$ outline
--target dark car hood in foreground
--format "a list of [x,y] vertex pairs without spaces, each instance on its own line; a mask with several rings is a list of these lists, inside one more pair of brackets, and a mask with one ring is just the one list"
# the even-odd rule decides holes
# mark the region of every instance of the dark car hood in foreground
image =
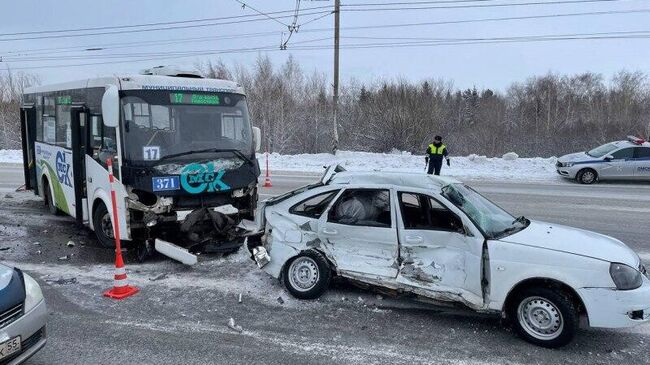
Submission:
[[25,301],[25,291],[22,273],[19,271],[0,264],[0,314]]

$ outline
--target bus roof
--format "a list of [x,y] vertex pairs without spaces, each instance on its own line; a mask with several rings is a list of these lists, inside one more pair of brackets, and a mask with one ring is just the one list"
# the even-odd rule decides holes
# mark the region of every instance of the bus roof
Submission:
[[187,91],[222,92],[245,94],[243,87],[235,82],[226,80],[201,78],[179,77],[156,75],[117,75],[112,77],[103,77],[87,79],[63,83],[32,87],[25,89],[25,94],[39,93],[97,87],[104,87],[107,85],[115,85],[121,90],[164,90]]

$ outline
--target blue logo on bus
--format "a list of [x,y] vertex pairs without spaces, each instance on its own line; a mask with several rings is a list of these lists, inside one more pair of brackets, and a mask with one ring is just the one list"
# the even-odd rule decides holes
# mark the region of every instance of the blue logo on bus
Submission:
[[68,186],[72,187],[70,175],[70,163],[66,161],[66,154],[59,151],[56,155],[56,169],[57,177],[60,183]]
[[213,164],[202,164],[194,163],[185,166],[181,172],[181,185],[184,190],[192,194],[199,194],[205,191],[210,192],[223,191],[231,189],[231,187],[222,181],[225,170],[221,169],[215,172]]

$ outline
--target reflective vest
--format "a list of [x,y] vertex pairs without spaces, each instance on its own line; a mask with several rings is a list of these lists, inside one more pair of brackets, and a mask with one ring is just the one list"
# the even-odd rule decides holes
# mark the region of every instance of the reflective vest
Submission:
[[438,147],[437,148],[434,144],[430,144],[429,146],[429,150],[431,155],[441,155],[443,154],[446,147],[444,144],[442,144]]

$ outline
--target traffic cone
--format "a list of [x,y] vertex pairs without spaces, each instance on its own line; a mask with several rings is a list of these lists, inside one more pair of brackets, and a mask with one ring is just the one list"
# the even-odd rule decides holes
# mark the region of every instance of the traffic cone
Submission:
[[269,166],[268,151],[266,154],[266,164],[265,181],[263,185],[264,188],[268,188],[272,187],[272,184],[270,179],[269,170]]
[[[113,288],[105,292],[103,295],[107,297],[120,300],[135,294],[139,292],[139,289],[128,285],[127,280],[127,276],[122,256],[121,247],[119,225],[116,203],[116,195],[113,187],[114,179],[112,165],[112,157],[107,160],[107,167],[109,174],[109,179],[111,190],[111,197],[113,217],[113,227],[115,242],[115,250],[116,254],[115,267],[114,284]],[[96,229],[100,229],[98,226]]]
[[123,261],[121,252],[118,251],[116,256],[115,271],[114,280],[114,284],[113,288],[105,292],[103,296],[107,297],[120,300],[135,294],[139,292],[138,288],[128,285],[128,281],[126,272]]

